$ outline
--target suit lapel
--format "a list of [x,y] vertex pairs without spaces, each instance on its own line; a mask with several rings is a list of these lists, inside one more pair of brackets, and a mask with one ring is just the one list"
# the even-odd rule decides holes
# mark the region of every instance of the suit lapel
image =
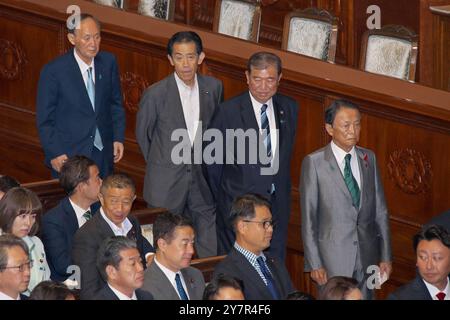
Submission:
[[275,264],[273,259],[269,257],[268,256],[266,262],[270,270],[275,283],[275,285],[277,289],[280,296],[281,297],[279,297],[282,301],[285,297],[282,296],[284,291],[283,290],[282,283],[283,283],[278,272],[278,270]]
[[173,118],[176,124],[176,127],[181,128],[187,129],[182,105],[179,92],[174,73],[167,78],[167,93],[166,98],[167,104],[166,104],[168,108],[173,109]]
[[68,226],[70,230],[70,234],[75,234],[75,233],[78,229],[79,228],[78,221],[76,214],[70,202],[68,197],[67,197],[63,199],[62,205],[64,212],[66,216],[65,220],[67,221]]
[[90,112],[94,112],[90,100],[82,74],[79,66],[75,58],[74,53],[74,49],[68,52],[70,64],[70,66],[68,69],[68,75],[73,81],[78,91],[76,92],[80,92],[79,99],[81,100],[80,102],[83,108],[86,108],[86,111]]
[[276,152],[280,155],[281,155],[281,150],[285,150],[283,148],[284,139],[283,138],[285,135],[286,126],[284,116],[285,118],[285,111],[283,106],[278,102],[277,95],[274,95],[273,98],[274,113],[275,115],[276,128],[278,129],[278,141],[277,148]]
[[209,110],[208,106],[214,105],[210,102],[211,97],[211,93],[207,90],[205,79],[199,73],[197,76],[199,91],[199,105],[200,111],[199,109],[200,120],[202,124],[202,132],[204,132],[207,128],[207,123],[211,116],[210,114],[212,110]]
[[170,295],[169,298],[171,300],[180,300],[180,299],[172,284],[161,269],[160,269],[156,263],[151,263],[150,268],[150,272],[153,274],[152,277],[158,280],[154,282],[155,287],[161,292],[163,292]]
[[243,122],[243,130],[245,131],[249,129],[253,129],[257,131],[259,134],[259,129],[257,121],[255,115],[249,92],[247,92],[241,101],[240,109],[242,122]]
[[95,61],[95,113],[98,114],[100,110],[99,110],[102,104],[103,93],[104,89],[103,69],[103,65],[101,60],[97,55],[94,61]]
[[182,269],[181,272],[183,276],[185,282],[189,297],[190,301],[194,299],[192,298],[196,296],[196,290],[198,285],[193,277],[191,277],[191,276],[187,269]]
[[367,189],[364,184],[367,178],[369,173],[369,169],[367,161],[367,154],[362,151],[359,147],[355,147],[357,155],[358,155],[358,162],[360,173],[360,184],[361,200],[360,209],[366,203],[366,199],[368,195],[367,193]]

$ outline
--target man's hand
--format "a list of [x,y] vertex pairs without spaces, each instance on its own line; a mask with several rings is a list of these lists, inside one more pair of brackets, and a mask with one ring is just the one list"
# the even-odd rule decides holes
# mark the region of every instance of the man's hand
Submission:
[[114,142],[113,145],[114,163],[115,163],[119,162],[122,158],[124,153],[124,148],[123,143],[119,142]]
[[148,268],[153,261],[155,254],[148,254],[146,258],[146,265]]
[[380,262],[379,269],[380,267],[380,275],[382,279],[385,273],[386,273],[387,277],[385,278],[389,279],[392,272],[392,263],[390,262]]
[[55,158],[50,161],[52,168],[59,173],[61,169],[61,168],[65,162],[66,162],[68,158],[66,154],[64,154]]
[[328,279],[326,270],[323,268],[318,268],[320,269],[315,269],[311,271],[310,275],[312,279],[320,285],[323,285],[327,283]]

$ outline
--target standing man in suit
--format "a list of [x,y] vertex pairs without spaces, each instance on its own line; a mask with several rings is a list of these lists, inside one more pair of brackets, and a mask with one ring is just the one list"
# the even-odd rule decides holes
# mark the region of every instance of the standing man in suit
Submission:
[[47,165],[52,169],[52,177],[57,177],[64,162],[74,155],[84,155],[94,160],[100,171],[100,176],[104,177],[113,171],[113,164],[121,160],[124,150],[125,115],[122,103],[122,98],[118,68],[115,58],[112,54],[105,52],[99,52],[100,40],[100,24],[98,20],[89,14],[81,14],[76,25],[68,31],[68,38],[74,49],[50,62],[42,70],[38,86],[37,105],[37,126]]
[[98,196],[102,182],[97,165],[90,159],[84,156],[75,156],[68,159],[61,168],[59,182],[68,196],[62,199],[57,206],[48,211],[42,218],[42,224],[41,237],[47,254],[47,258],[51,272],[51,279],[55,281],[64,282],[71,275],[67,272],[67,268],[73,263],[71,258],[73,239],[76,231],[88,221],[92,216],[90,206],[98,201]]
[[414,280],[397,289],[396,291],[389,295],[388,299],[393,300],[450,300],[450,233],[442,226],[434,225],[430,225],[422,228],[420,232],[414,236],[413,243],[417,258],[416,266],[418,270],[418,274]]
[[101,207],[97,213],[76,232],[73,240],[72,259],[74,264],[79,266],[81,271],[81,299],[86,300],[93,299],[99,290],[103,288],[105,284],[96,266],[96,261],[98,248],[106,238],[114,236],[125,236],[135,241],[143,261],[151,262],[154,249],[150,244],[142,235],[141,228],[137,219],[129,214],[134,200],[135,200],[135,186],[133,180],[128,176],[124,174],[114,174],[107,177],[103,182],[100,191],[99,198],[101,203]]
[[[221,82],[214,78],[197,74],[197,69],[205,57],[200,37],[193,31],[175,33],[168,42],[168,58],[175,72],[147,89],[142,97],[136,120],[136,137],[146,162],[146,172],[144,182],[144,198],[150,206],[163,207],[174,213],[188,216],[193,223],[196,234],[196,250],[199,257],[215,256],[217,252],[215,224],[216,215],[214,201],[202,171],[200,155],[202,146],[201,138],[216,108],[223,98],[223,87]],[[172,152],[180,143],[183,147],[183,161],[177,161],[172,158]],[[181,143],[171,135],[177,132],[181,132]],[[197,153],[194,158],[194,149]]]
[[254,194],[247,194],[236,199],[232,206],[230,216],[236,236],[236,240],[233,248],[224,260],[217,265],[214,271],[214,278],[216,279],[222,275],[231,276],[236,278],[242,280],[243,284],[245,299],[250,300],[275,300],[286,299],[287,295],[295,290],[293,286],[288,272],[283,261],[269,255],[266,255],[262,252],[269,247],[274,229],[274,223],[270,208],[270,204],[264,197]]
[[156,254],[154,259],[146,271],[143,289],[150,292],[156,300],[201,300],[205,287],[205,282],[202,273],[197,269],[190,266],[191,260],[194,253],[194,243],[195,233],[191,223],[187,218],[169,212],[158,216],[153,226],[154,243],[156,247]]
[[[271,201],[273,218],[277,223],[273,236],[269,252],[284,261],[286,251],[287,231],[290,212],[291,193],[290,162],[297,123],[298,106],[294,100],[277,92],[281,74],[282,66],[280,58],[272,53],[259,52],[252,55],[248,62],[246,74],[249,91],[231,99],[220,105],[211,123],[210,128],[218,129],[224,138],[230,129],[238,134],[242,130],[255,136],[257,140],[254,144],[250,142],[236,147],[233,140],[222,138],[228,142],[224,145],[223,158],[218,160],[222,163],[217,163],[207,166],[209,182],[217,204],[217,216],[218,254],[227,254],[233,245],[235,237],[229,218],[231,205],[235,198],[249,192],[257,193],[265,196]],[[270,159],[270,164],[262,160],[261,154]],[[258,149],[253,148],[256,144],[260,141]],[[269,169],[271,174],[267,174],[264,169]],[[251,162],[251,158],[256,158],[255,162]]]
[[305,271],[311,273],[311,278],[320,285],[324,285],[333,276],[354,277],[359,283],[365,299],[371,299],[373,292],[366,286],[367,266],[379,265],[381,276],[389,276],[392,270],[390,236],[388,216],[382,184],[377,167],[375,155],[372,151],[357,146],[360,134],[361,116],[358,106],[349,101],[335,100],[325,112],[325,129],[333,139],[327,146],[306,156],[302,162],[300,189],[302,220],[302,234],[305,257]]
[[103,279],[107,284],[99,291],[94,300],[153,300],[153,296],[148,292],[140,289],[144,281],[144,268],[139,251],[136,246],[136,242],[125,237],[121,236],[114,236],[105,240],[100,247],[97,254],[97,267]]

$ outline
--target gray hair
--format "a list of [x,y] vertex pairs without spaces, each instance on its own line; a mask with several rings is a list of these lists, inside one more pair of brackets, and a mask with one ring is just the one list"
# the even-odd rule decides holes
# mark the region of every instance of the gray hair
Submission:
[[4,235],[0,235],[0,272],[3,272],[7,266],[9,257],[8,252],[9,249],[16,246],[22,248],[24,252],[28,257],[29,253],[29,252],[27,244],[20,238],[14,235],[10,234],[2,234]]
[[110,265],[117,269],[122,259],[120,254],[123,250],[130,249],[136,249],[137,247],[136,242],[124,236],[114,236],[109,238],[105,239],[99,248],[97,254],[96,266],[101,275],[103,279],[107,282],[108,278],[106,271],[106,266]]

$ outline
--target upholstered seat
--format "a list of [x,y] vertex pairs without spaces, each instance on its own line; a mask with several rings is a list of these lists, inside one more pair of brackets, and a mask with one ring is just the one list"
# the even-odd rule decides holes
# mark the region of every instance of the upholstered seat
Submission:
[[259,1],[253,1],[221,0],[217,0],[216,4],[213,27],[214,32],[216,32],[243,39],[258,42],[259,30],[261,15],[261,11]]
[[417,35],[412,31],[402,26],[393,25],[389,25],[378,30],[371,30],[366,33],[363,38],[360,68],[366,71],[406,80],[414,81],[417,56]]
[[123,8],[123,6],[124,0],[94,0],[95,3],[103,5],[112,7]]
[[286,50],[312,57],[326,61],[334,62],[336,49],[337,35],[337,19],[328,12],[324,10],[320,10],[316,8],[308,8],[304,10],[295,11],[287,14],[285,18],[283,33],[282,48]]
[[138,13],[144,15],[161,19],[168,20],[173,20],[175,5],[175,0],[139,0]]

